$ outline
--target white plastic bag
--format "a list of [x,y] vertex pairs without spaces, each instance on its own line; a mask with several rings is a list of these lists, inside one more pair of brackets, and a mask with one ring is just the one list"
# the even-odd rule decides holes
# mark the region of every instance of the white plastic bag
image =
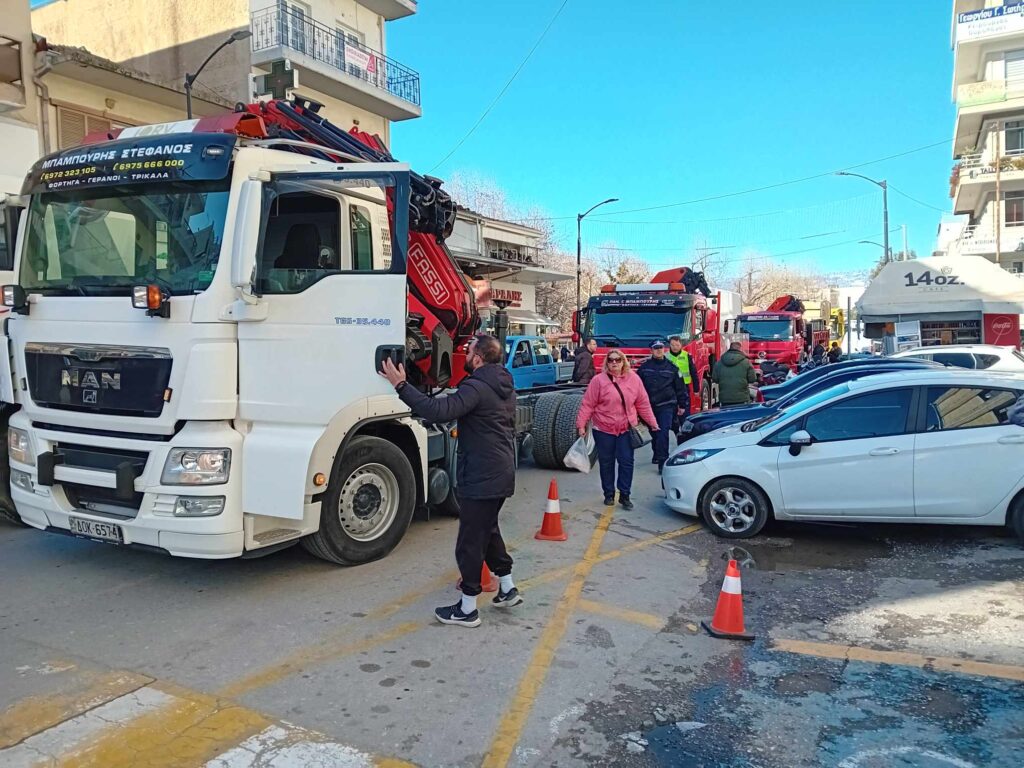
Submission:
[[596,445],[589,425],[585,435],[577,439],[564,457],[564,462],[567,468],[575,469],[583,473],[589,473],[596,459]]

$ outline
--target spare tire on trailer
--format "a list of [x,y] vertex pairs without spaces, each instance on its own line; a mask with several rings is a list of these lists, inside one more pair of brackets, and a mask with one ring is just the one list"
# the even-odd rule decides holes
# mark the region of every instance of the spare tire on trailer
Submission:
[[558,411],[564,399],[563,394],[555,392],[541,394],[535,401],[531,431],[533,439],[533,458],[538,467],[549,469],[562,469],[561,456],[556,455],[555,436],[555,424]]
[[578,438],[578,432],[576,426],[576,421],[583,402],[583,395],[563,395],[563,400],[557,412],[554,430],[554,440],[555,454],[558,464],[558,468],[565,469],[564,458]]

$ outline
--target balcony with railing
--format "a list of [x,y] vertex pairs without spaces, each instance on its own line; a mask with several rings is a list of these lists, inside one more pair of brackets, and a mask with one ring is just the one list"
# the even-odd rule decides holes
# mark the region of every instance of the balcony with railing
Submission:
[[416,0],[359,0],[360,4],[381,16],[388,21],[409,16],[415,14],[419,8]]
[[1019,129],[999,132],[999,157],[996,157],[996,132],[990,132],[980,150],[961,154],[957,158],[950,177],[950,197],[954,200],[953,213],[974,213],[976,207],[994,187],[997,180],[1016,189],[1021,187],[1024,179],[1024,135]]
[[420,78],[418,73],[364,44],[346,31],[333,28],[310,18],[298,7],[283,2],[254,12],[251,19],[253,64],[268,71],[274,62],[287,59],[298,72],[300,88],[304,85],[365,110],[394,121],[420,117]]
[[1008,259],[1011,254],[1024,254],[1024,219],[1017,226],[1012,223],[1005,224],[1000,230],[997,237],[995,227],[990,223],[965,226],[958,238],[951,243],[948,250],[950,256],[958,256],[976,255],[993,257],[997,252]]

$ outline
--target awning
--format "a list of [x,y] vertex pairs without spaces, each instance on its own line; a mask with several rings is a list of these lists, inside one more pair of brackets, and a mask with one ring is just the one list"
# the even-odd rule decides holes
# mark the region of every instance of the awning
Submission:
[[887,264],[867,287],[857,303],[858,316],[865,322],[893,322],[903,319],[920,319],[924,316],[933,317],[958,313],[1024,315],[1024,280],[1007,272],[983,257],[964,256],[960,257],[933,257]]
[[[559,323],[534,311],[517,308],[510,308],[506,310],[510,323],[545,325],[558,327]],[[488,312],[492,315],[496,310],[489,308],[481,310],[481,313]]]

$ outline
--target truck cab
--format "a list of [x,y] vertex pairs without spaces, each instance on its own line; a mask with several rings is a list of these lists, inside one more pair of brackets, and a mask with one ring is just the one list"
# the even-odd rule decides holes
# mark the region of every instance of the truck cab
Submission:
[[508,336],[505,341],[505,365],[512,374],[516,390],[522,390],[542,386],[555,385],[558,381],[558,365],[546,340],[538,336],[517,336]]

